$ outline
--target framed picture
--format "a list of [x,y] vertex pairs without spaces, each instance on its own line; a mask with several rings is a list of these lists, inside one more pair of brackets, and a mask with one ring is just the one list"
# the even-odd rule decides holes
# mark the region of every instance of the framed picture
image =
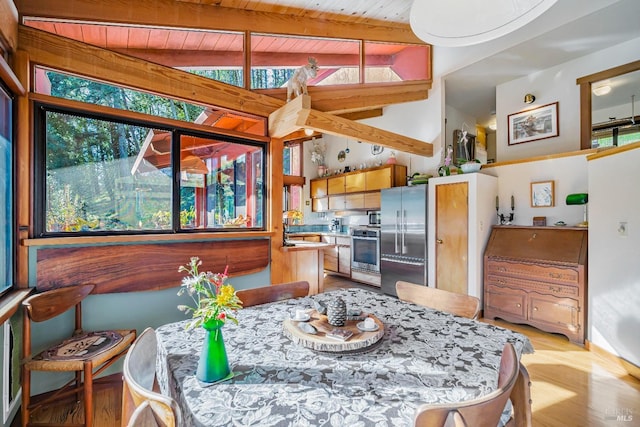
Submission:
[[554,181],[544,181],[540,182],[531,182],[531,207],[550,207],[554,206]]
[[558,102],[550,104],[517,113],[508,115],[508,145],[512,145],[559,136],[558,117]]

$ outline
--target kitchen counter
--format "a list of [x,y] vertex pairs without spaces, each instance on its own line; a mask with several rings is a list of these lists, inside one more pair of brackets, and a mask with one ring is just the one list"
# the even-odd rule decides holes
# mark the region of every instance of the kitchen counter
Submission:
[[311,250],[317,250],[325,248],[335,246],[329,243],[319,242],[315,242],[300,240],[291,239],[287,239],[286,243],[292,246],[283,246],[282,250],[286,252],[290,251]]
[[315,232],[311,231],[309,232],[295,232],[287,233],[285,234],[289,237],[294,237],[301,236],[299,237],[318,235],[322,236],[337,237],[350,237],[350,233],[348,232]]
[[324,249],[334,246],[330,244],[321,242],[313,242],[301,240],[287,239],[286,243],[293,243],[293,246],[284,246],[280,248],[284,254],[284,258],[287,268],[284,269],[283,278],[283,282],[307,281],[309,284],[309,294],[312,295],[324,292],[324,287],[323,283],[324,277]]

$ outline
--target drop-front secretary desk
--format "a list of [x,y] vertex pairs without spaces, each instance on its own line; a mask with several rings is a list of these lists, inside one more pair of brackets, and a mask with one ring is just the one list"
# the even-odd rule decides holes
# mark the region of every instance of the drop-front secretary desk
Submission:
[[574,343],[584,344],[585,336],[587,300],[587,254],[588,232],[586,228],[564,227],[494,226],[485,250],[484,261],[484,317],[489,319],[500,318],[511,322],[528,324],[548,332],[564,334]]

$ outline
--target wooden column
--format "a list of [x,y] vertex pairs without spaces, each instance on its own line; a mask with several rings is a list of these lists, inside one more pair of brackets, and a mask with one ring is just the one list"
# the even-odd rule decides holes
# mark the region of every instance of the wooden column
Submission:
[[283,233],[283,224],[282,220],[283,204],[282,190],[283,188],[283,153],[284,143],[282,139],[278,138],[273,138],[269,146],[268,178],[269,177],[266,197],[269,202],[268,209],[269,216],[268,221],[268,230],[272,231],[271,246],[271,284],[284,282],[286,265],[284,253],[281,250],[283,243],[282,239]]

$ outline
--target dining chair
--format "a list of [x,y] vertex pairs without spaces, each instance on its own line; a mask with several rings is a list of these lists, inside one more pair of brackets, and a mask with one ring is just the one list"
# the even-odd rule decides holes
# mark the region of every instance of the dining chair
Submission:
[[291,282],[242,290],[238,290],[236,294],[243,303],[243,307],[246,307],[293,298],[303,297],[309,295],[309,283],[306,281],[298,281],[296,282]]
[[477,319],[480,309],[480,300],[473,296],[456,293],[444,290],[397,280],[396,285],[396,291],[397,295],[400,300],[410,302],[456,315],[472,319]]
[[182,418],[180,409],[174,399],[160,393],[156,377],[157,337],[153,328],[147,328],[139,336],[129,350],[125,358],[123,369],[122,426],[131,427],[178,427],[182,425]]
[[[508,400],[517,380],[519,371],[519,363],[517,354],[514,347],[511,343],[506,343],[503,349],[499,371],[497,390],[485,396],[475,399],[454,404],[449,403],[443,404],[426,404],[419,407],[416,411],[414,422],[414,427],[494,427],[498,426]],[[511,420],[505,425],[516,425]]]
[[[30,425],[30,419],[34,411],[49,403],[54,404],[64,397],[75,394],[77,399],[84,401],[84,425],[89,427],[93,426],[93,389],[98,375],[124,355],[136,337],[136,330],[109,330],[88,332],[82,330],[82,302],[94,289],[94,284],[84,284],[45,291],[31,296],[22,302],[24,311],[23,322],[24,335],[23,340],[22,387],[22,401],[21,414],[23,427]],[[74,308],[74,331],[72,336],[36,354],[32,354],[32,323],[47,321],[68,311]],[[52,393],[34,402],[31,398],[31,371],[74,372],[74,378]]]

